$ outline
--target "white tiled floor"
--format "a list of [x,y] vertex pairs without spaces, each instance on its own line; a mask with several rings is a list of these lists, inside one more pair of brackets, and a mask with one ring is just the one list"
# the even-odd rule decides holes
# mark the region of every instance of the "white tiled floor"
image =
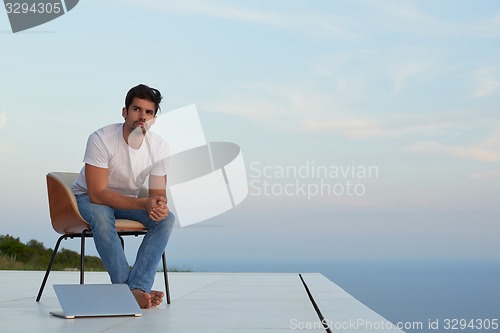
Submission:
[[[41,300],[38,304],[35,300],[44,272],[10,271],[0,271],[0,332],[63,332],[67,333],[118,332],[122,333],[147,331],[152,332],[271,332],[275,333],[301,331],[307,330],[321,332],[325,331],[320,324],[320,320],[309,298],[298,273],[169,273],[172,301],[171,305],[163,304],[157,308],[144,311],[143,317],[95,318],[66,320],[49,315],[49,311],[61,309],[51,285],[58,283],[79,283],[78,272],[52,272]],[[361,319],[375,321],[384,320],[380,316],[365,306],[320,274],[310,273],[302,275],[326,319],[334,319],[343,321]],[[88,272],[86,276],[86,283],[110,283],[106,273],[96,273]],[[163,276],[158,274],[155,283],[155,289],[163,290]]]

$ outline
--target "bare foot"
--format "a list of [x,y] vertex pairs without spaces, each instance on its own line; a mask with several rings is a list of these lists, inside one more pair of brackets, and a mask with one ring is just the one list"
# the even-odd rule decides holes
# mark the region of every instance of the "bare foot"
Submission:
[[151,306],[154,307],[161,305],[161,304],[163,301],[164,293],[160,291],[158,291],[152,290],[150,294]]
[[140,289],[132,289],[131,291],[139,305],[141,309],[148,309],[152,307],[152,296],[149,294],[145,292]]

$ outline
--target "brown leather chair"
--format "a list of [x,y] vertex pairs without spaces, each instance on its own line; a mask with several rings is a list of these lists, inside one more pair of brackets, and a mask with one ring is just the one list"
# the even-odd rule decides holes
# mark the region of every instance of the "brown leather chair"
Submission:
[[[53,252],[36,300],[38,302],[41,297],[59,247],[62,240],[65,239],[81,238],[80,269],[80,284],[84,284],[84,266],[85,244],[85,238],[93,236],[89,225],[80,214],[75,196],[71,189],[71,185],[78,176],[78,173],[57,172],[53,172],[46,175],[50,215],[53,228],[57,233],[62,234],[57,241]],[[139,222],[131,220],[117,219],[115,225],[123,247],[124,243],[122,236],[134,235],[135,236],[147,234],[147,229]],[[163,268],[167,303],[170,304],[170,296],[165,251],[162,256]],[[148,196],[147,190],[143,189],[140,194],[141,197]]]

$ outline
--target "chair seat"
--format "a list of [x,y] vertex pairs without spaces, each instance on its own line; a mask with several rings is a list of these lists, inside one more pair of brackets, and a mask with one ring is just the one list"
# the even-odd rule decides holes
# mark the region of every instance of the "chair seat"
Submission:
[[135,231],[140,230],[138,231],[143,231],[147,230],[145,226],[141,223],[136,221],[125,219],[116,219],[115,224],[116,229],[118,232],[123,231]]

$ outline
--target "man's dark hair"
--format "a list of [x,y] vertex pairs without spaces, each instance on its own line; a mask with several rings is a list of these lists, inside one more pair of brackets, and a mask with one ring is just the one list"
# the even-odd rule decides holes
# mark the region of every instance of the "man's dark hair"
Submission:
[[155,89],[143,84],[139,84],[129,90],[126,96],[125,101],[125,106],[127,111],[132,102],[135,97],[142,99],[148,100],[155,103],[155,115],[160,108],[159,104],[163,98],[159,90]]

